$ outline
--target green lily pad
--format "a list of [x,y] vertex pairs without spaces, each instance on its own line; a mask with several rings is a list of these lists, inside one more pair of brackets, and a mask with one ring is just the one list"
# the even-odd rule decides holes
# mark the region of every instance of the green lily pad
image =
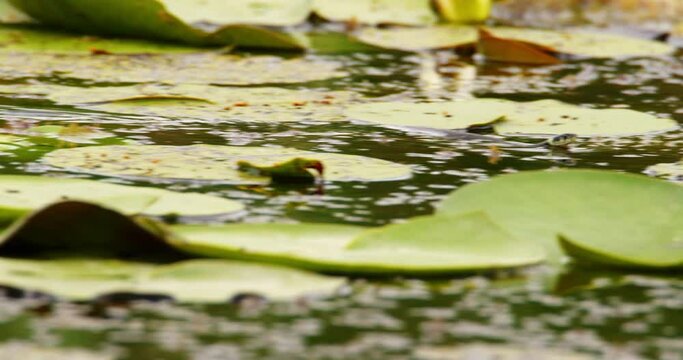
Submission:
[[253,176],[237,170],[237,161],[244,160],[258,166],[268,166],[297,157],[307,158],[321,161],[325,168],[325,179],[329,181],[389,181],[409,178],[411,174],[410,167],[383,160],[359,156],[329,153],[319,153],[287,148],[237,147],[213,145],[171,146],[153,145],[132,145],[128,146],[94,146],[79,148],[55,150],[43,158],[45,164],[71,171],[132,178],[144,180],[149,179],[203,180],[223,183],[242,184],[266,184],[271,180],[266,177]]
[[359,40],[365,43],[383,48],[408,51],[415,51],[429,49],[438,49],[455,48],[475,44],[478,38],[476,28],[468,26],[441,25],[437,26],[416,28],[369,28],[361,30],[357,36]]
[[[11,0],[12,4],[25,13],[45,24],[92,35],[111,35],[181,42],[196,45],[235,45],[239,46],[292,49],[302,49],[306,47],[303,39],[297,36],[269,29],[252,26],[248,23],[279,23],[291,21],[291,16],[284,16],[290,12],[297,16],[310,11],[305,1],[289,1],[284,11],[264,11],[253,6],[264,2],[242,1],[237,4],[220,1],[207,2],[198,0],[169,0],[165,1],[149,0],[102,0],[95,2],[87,0]],[[223,26],[207,31],[201,25],[195,26],[183,20],[198,21],[202,19],[210,21],[217,20],[231,20],[241,16],[247,16],[236,23],[218,23]]]
[[103,82],[120,82],[137,83],[150,82],[192,84],[243,85],[254,84],[296,83],[313,81],[345,76],[338,63],[329,61],[311,60],[304,58],[285,59],[274,56],[255,56],[245,57],[207,53],[199,54],[151,55],[134,57],[123,55],[93,56],[42,54],[15,54],[0,54],[3,66],[0,70],[0,75],[6,78],[35,77],[47,77],[56,76],[61,78],[89,80]]
[[160,0],[169,12],[189,24],[202,23],[207,23],[219,25],[224,24],[244,24],[278,26],[288,26],[297,25],[305,22],[311,11],[311,0],[245,0],[235,1],[213,0]]
[[648,114],[626,109],[590,109],[553,100],[542,100],[531,102],[518,102],[496,99],[473,99],[460,101],[431,103],[382,102],[353,105],[348,107],[345,114],[352,120],[361,120],[386,125],[404,127],[422,127],[438,129],[463,129],[473,125],[492,124],[495,131],[503,135],[538,134],[561,134],[570,133],[582,136],[626,136],[674,130],[680,128],[674,120],[658,118]]
[[[644,176],[592,170],[562,170],[549,172],[526,172],[496,177],[492,180],[466,186],[452,193],[439,207],[438,213],[455,215],[479,211],[486,212],[493,220],[518,238],[527,239],[544,245],[551,258],[557,260],[562,253],[558,245],[558,236],[576,248],[583,249],[581,257],[586,258],[586,253],[592,253],[590,260],[608,264],[661,268],[681,266],[683,262],[683,249],[680,245],[680,215],[683,210],[683,187],[664,181]],[[579,251],[571,251],[569,255],[576,256]]]
[[182,193],[153,188],[127,186],[89,180],[21,175],[1,175],[0,180],[0,205],[3,209],[3,216],[7,215],[13,219],[54,202],[67,199],[84,201],[101,205],[128,215],[135,214],[141,214],[159,216],[171,215],[182,216],[211,216],[233,214],[243,210],[244,206],[238,202],[222,198],[196,193]]
[[155,265],[114,260],[82,260],[78,259],[48,260],[27,260],[0,258],[0,284],[13,287],[42,292],[70,300],[85,301],[104,295],[118,293],[130,293],[171,296],[180,302],[217,303],[228,301],[231,297],[243,293],[254,293],[278,300],[290,299],[309,294],[331,294],[344,283],[344,279],[312,274],[298,270],[274,266],[221,260],[192,260],[179,262],[168,265]]
[[605,33],[574,31],[558,31],[534,29],[502,27],[485,28],[495,37],[520,41],[535,45],[550,51],[574,55],[599,58],[606,58],[632,56],[660,56],[670,54],[676,51],[674,47],[664,43]]
[[344,1],[326,0],[313,0],[313,7],[315,12],[323,18],[332,21],[355,22],[373,25],[382,24],[427,25],[437,22],[437,16],[432,10],[430,0],[348,0]]
[[165,53],[177,53],[198,52],[196,47],[181,46],[165,43],[158,43],[149,41],[128,39],[99,38],[91,36],[76,35],[34,26],[18,26],[0,25],[0,52],[6,53],[10,52],[65,54],[85,54],[89,55],[95,53],[138,54]]
[[345,115],[352,120],[357,120],[385,125],[404,127],[426,127],[438,129],[464,129],[473,125],[489,124],[503,118],[510,109],[510,103],[504,100],[490,99],[477,99],[468,101],[421,103],[393,102],[380,102],[352,105],[347,108]]
[[494,124],[494,130],[498,133],[504,135],[529,134],[556,134],[571,133],[581,136],[625,136],[638,135],[655,132],[663,132],[678,129],[679,125],[674,120],[661,118],[637,111],[626,109],[595,109],[585,108],[553,100],[541,100],[527,103],[513,103],[515,107],[513,111],[506,114],[505,120]]
[[198,84],[163,85],[147,84],[132,86],[91,87],[85,88],[46,84],[0,85],[0,92],[28,94],[43,96],[59,104],[76,105],[90,109],[110,112],[147,115],[216,120],[261,121],[300,121],[304,120],[327,121],[344,120],[340,104],[352,101],[355,97],[353,93],[340,91],[291,90],[282,88],[266,87],[247,88],[237,87],[222,87]]
[[164,261],[182,259],[187,257],[165,243],[163,230],[153,220],[143,217],[128,217],[116,211],[89,202],[66,200],[59,200],[30,212],[12,207],[0,207],[0,224],[4,229],[0,235],[0,253],[4,256],[35,257],[39,258],[61,256],[85,256],[97,258],[119,258]]
[[250,224],[211,226],[177,225],[170,227],[175,238],[169,242],[183,251],[208,256],[255,260],[280,263],[333,273],[430,275],[495,269],[531,265],[544,260],[543,250],[533,244],[516,240],[481,213],[455,217],[445,216],[433,216],[411,219],[407,223],[366,230],[358,227],[334,225],[270,224]]

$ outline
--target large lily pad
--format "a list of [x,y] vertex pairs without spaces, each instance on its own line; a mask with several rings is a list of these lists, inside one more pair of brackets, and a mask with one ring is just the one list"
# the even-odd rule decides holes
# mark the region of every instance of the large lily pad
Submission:
[[244,24],[278,26],[289,26],[303,23],[311,12],[311,0],[244,0],[236,1],[214,0],[160,0],[169,12],[189,24],[208,23],[217,25],[228,24]]
[[314,11],[323,18],[333,21],[355,22],[372,25],[383,24],[426,25],[435,23],[438,19],[432,9],[430,0],[348,0],[344,1],[328,0],[313,0]]
[[256,293],[275,299],[289,299],[311,293],[330,294],[344,283],[343,279],[311,274],[298,270],[266,265],[219,260],[192,260],[179,262],[168,265],[155,265],[114,260],[82,260],[78,259],[58,260],[25,260],[0,258],[0,284],[55,295],[69,300],[84,301],[104,295],[116,293],[135,293],[145,295],[164,295],[172,297],[181,302],[197,302],[212,303],[225,302],[234,296],[243,293]]
[[680,128],[674,120],[661,118],[637,111],[626,109],[597,109],[585,108],[553,100],[541,100],[527,103],[509,103],[514,105],[514,109],[505,115],[505,120],[494,124],[494,128],[497,133],[505,135],[526,134],[553,134],[572,133],[581,136],[626,136],[674,130]]
[[477,31],[474,27],[449,25],[416,28],[387,28],[383,29],[375,28],[369,28],[361,30],[357,36],[360,41],[383,48],[410,51],[430,49],[434,49],[455,48],[468,45],[473,45],[477,40]]
[[601,58],[605,58],[629,56],[659,56],[673,53],[676,48],[664,43],[605,33],[574,31],[558,31],[534,29],[503,27],[485,28],[491,34],[497,38],[521,41],[536,46],[541,50],[556,52],[573,55]]
[[258,166],[268,166],[298,157],[320,160],[325,168],[325,179],[331,181],[389,181],[409,178],[411,174],[410,167],[383,160],[359,156],[329,153],[319,153],[286,148],[246,147],[237,147],[213,145],[172,146],[150,145],[132,145],[128,146],[93,146],[81,148],[55,150],[43,159],[46,164],[72,171],[140,179],[166,179],[203,180],[222,183],[245,184],[264,184],[269,182],[268,178],[254,176],[237,170],[237,161],[244,160]]
[[196,193],[182,193],[153,188],[127,186],[89,180],[22,175],[2,175],[0,179],[0,206],[2,210],[3,217],[8,217],[13,220],[34,210],[55,202],[67,199],[91,202],[127,214],[140,214],[160,216],[170,215],[185,216],[211,216],[231,214],[241,211],[244,207],[241,203],[227,199]]
[[683,249],[680,245],[680,215],[683,210],[683,187],[664,181],[643,176],[591,170],[563,170],[548,172],[527,172],[500,176],[489,181],[466,186],[452,193],[439,207],[438,214],[463,214],[475,211],[484,211],[496,222],[519,238],[531,240],[544,245],[551,257],[558,259],[561,253],[558,243],[558,236],[584,251],[570,253],[584,258],[591,252],[590,260],[610,264],[650,267],[670,267],[683,265]]
[[74,105],[91,109],[111,112],[196,119],[254,121],[301,121],[306,120],[331,121],[344,119],[340,104],[354,99],[354,93],[339,91],[292,90],[272,87],[243,88],[239,87],[222,87],[198,84],[165,85],[149,84],[130,86],[92,87],[86,88],[44,84],[0,85],[0,92],[28,94],[43,96],[59,104]]
[[252,224],[212,226],[175,225],[170,228],[176,239],[170,242],[181,250],[202,255],[255,260],[287,264],[327,272],[361,274],[388,274],[429,275],[506,268],[533,264],[544,260],[543,250],[533,244],[516,240],[482,214],[469,214],[455,217],[445,216],[416,218],[404,223],[364,231],[357,227],[334,225],[316,225]]
[[89,80],[103,82],[147,82],[205,84],[238,85],[273,83],[296,83],[327,79],[346,75],[335,62],[312,60],[304,58],[285,59],[273,56],[257,56],[243,57],[232,55],[222,55],[210,53],[166,56],[162,55],[136,56],[114,55],[100,56],[64,55],[47,54],[39,55],[18,53],[0,55],[3,66],[0,70],[0,75],[9,78],[42,76]]
[[392,102],[379,102],[353,105],[348,107],[344,114],[351,120],[357,120],[385,125],[411,127],[426,127],[440,129],[463,129],[473,125],[487,124],[502,119],[509,110],[509,103],[503,100],[489,99],[478,99],[469,101],[422,103]]
[[[176,41],[197,45],[236,45],[240,46],[293,49],[303,49],[306,45],[302,39],[296,36],[268,29],[251,26],[249,23],[266,23],[291,21],[291,17],[283,16],[291,11],[276,12],[262,11],[253,7],[258,4],[253,1],[242,1],[237,4],[220,1],[213,1],[208,4],[204,1],[194,0],[172,0],[167,2],[154,0],[135,1],[131,0],[103,0],[94,2],[87,0],[12,0],[12,4],[32,17],[46,24],[89,34],[113,35]],[[230,20],[239,16],[247,16],[238,23],[218,23],[224,26],[206,31],[201,25],[196,27],[183,20],[197,21],[202,20]],[[306,1],[290,1],[288,9],[294,9],[292,13],[309,12]]]
[[679,126],[674,120],[658,118],[648,114],[626,109],[590,109],[553,100],[543,100],[531,102],[518,102],[496,99],[472,99],[452,102],[423,103],[380,102],[354,105],[347,108],[346,116],[353,120],[361,120],[386,125],[409,127],[423,127],[439,129],[463,129],[473,125],[484,124],[492,124],[496,132],[503,135],[536,134],[557,134],[572,133],[581,136],[625,136],[674,130]]
[[198,48],[178,45],[140,40],[126,39],[99,38],[91,36],[76,35],[57,31],[53,29],[46,29],[35,26],[16,26],[0,25],[0,52],[8,52],[66,54],[85,54],[89,55],[95,53],[138,54],[161,53],[177,53],[196,52]]

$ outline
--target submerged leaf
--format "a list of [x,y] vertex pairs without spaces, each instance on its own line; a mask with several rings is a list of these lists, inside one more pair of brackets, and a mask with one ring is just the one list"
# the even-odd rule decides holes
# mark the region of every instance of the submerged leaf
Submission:
[[126,293],[145,295],[163,295],[175,298],[179,302],[217,303],[226,302],[236,295],[247,293],[253,293],[277,300],[291,299],[308,294],[330,294],[344,283],[344,279],[312,274],[298,270],[274,266],[219,260],[192,260],[179,262],[168,265],[158,265],[110,260],[25,260],[0,258],[0,284],[8,286],[47,293],[70,300],[85,301],[109,294]]
[[544,256],[542,249],[532,244],[516,240],[503,231],[482,214],[469,214],[456,217],[444,216],[415,218],[401,224],[366,230],[359,227],[336,225],[290,224],[248,224],[213,226],[175,225],[170,229],[177,238],[170,243],[182,250],[202,255],[282,263],[326,272],[358,274],[388,274],[431,275],[515,267],[529,265],[542,261]]
[[464,46],[473,45],[477,40],[477,32],[475,28],[467,26],[442,25],[436,26],[417,28],[387,28],[383,29],[375,28],[369,28],[361,30],[357,36],[359,40],[365,43],[384,48],[409,51],[413,51],[429,49],[437,49],[456,48]]
[[323,18],[333,21],[354,22],[373,25],[382,24],[423,25],[427,25],[435,23],[437,19],[436,15],[432,10],[430,0],[347,0],[343,1],[333,0],[313,0],[314,11]]
[[72,171],[133,178],[144,180],[158,179],[203,180],[223,183],[242,184],[267,184],[271,178],[246,174],[237,169],[237,161],[247,161],[256,166],[271,166],[276,163],[285,162],[297,157],[317,159],[325,164],[325,179],[329,181],[389,181],[409,178],[411,174],[410,167],[383,160],[359,156],[329,153],[318,153],[288,148],[238,147],[211,145],[173,146],[151,145],[133,145],[129,146],[93,146],[84,148],[60,149],[49,154],[43,159],[46,164]]
[[[438,214],[465,214],[474,211],[482,211],[518,238],[531,240],[544,245],[550,256],[557,260],[561,253],[557,237],[584,250],[582,257],[589,252],[593,254],[590,260],[608,264],[616,264],[647,267],[673,267],[683,265],[683,249],[680,245],[680,216],[683,210],[683,187],[663,181],[642,176],[595,170],[563,170],[548,172],[527,172],[500,176],[488,181],[466,186],[452,193],[439,207]],[[571,250],[570,255],[577,256],[580,252]]]

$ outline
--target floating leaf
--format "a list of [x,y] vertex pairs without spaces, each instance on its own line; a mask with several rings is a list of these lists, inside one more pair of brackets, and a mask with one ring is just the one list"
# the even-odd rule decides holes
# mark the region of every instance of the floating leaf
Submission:
[[527,42],[497,37],[487,31],[479,29],[479,40],[477,48],[478,52],[488,59],[486,60],[514,63],[541,65],[547,65],[558,64],[562,62],[551,49],[543,48]]
[[651,174],[657,176],[664,176],[669,178],[679,180],[683,175],[683,161],[672,163],[661,163],[650,166],[645,170],[646,173]]
[[235,1],[213,0],[159,0],[169,12],[189,24],[206,23],[218,25],[225,24],[244,24],[278,26],[290,26],[303,23],[311,12],[311,0],[245,0]]
[[227,301],[235,295],[246,293],[253,293],[279,300],[289,299],[311,293],[329,294],[342,285],[343,279],[323,276],[287,268],[265,265],[219,260],[192,260],[179,262],[168,265],[155,265],[114,260],[82,260],[78,259],[50,260],[25,260],[0,258],[0,284],[51,294],[70,300],[85,301],[108,294],[125,293],[170,296],[181,302],[221,303]]
[[132,145],[130,146],[93,146],[81,148],[55,150],[43,159],[46,164],[71,171],[142,179],[206,180],[223,183],[244,184],[266,184],[271,180],[267,177],[251,176],[237,170],[237,161],[244,160],[258,166],[268,166],[297,157],[312,158],[321,161],[325,168],[325,179],[329,181],[389,181],[409,178],[411,174],[410,167],[383,160],[359,156],[329,153],[318,153],[288,148],[238,147],[211,145],[173,146],[151,145]]
[[176,225],[170,229],[177,238],[170,243],[185,251],[204,255],[282,263],[326,272],[360,274],[389,274],[430,275],[514,267],[529,265],[542,261],[544,256],[542,249],[532,244],[515,240],[482,214],[469,214],[457,217],[443,216],[412,219],[403,224],[393,225],[363,231],[358,227],[335,225],[267,224],[250,224],[211,226]]
[[505,115],[505,121],[494,123],[494,130],[498,133],[504,135],[529,134],[560,134],[569,133],[581,136],[627,136],[638,135],[655,132],[664,132],[678,129],[679,125],[674,120],[661,118],[649,114],[627,109],[597,109],[585,108],[553,100],[542,100],[526,103],[514,103],[514,110]]
[[435,0],[434,3],[440,15],[449,22],[456,23],[475,23],[482,22],[487,19],[491,11],[492,1],[490,0]]
[[2,227],[7,227],[0,236],[0,252],[5,256],[40,257],[60,255],[75,256],[75,255],[107,258],[141,259],[158,261],[187,258],[164,242],[163,233],[151,220],[143,218],[131,218],[109,209],[90,203],[79,201],[60,201],[49,204],[30,213],[11,207],[0,207],[2,218]]
[[361,30],[357,36],[360,41],[383,48],[410,51],[430,49],[436,49],[455,48],[463,46],[472,45],[477,42],[477,31],[474,27],[464,26],[443,25],[439,26],[416,28],[387,28],[383,29],[375,28],[369,28]]
[[[308,1],[302,0],[284,2],[275,0],[270,0],[267,7],[256,8],[255,5],[264,4],[262,0],[237,2],[186,0],[168,0],[164,1],[150,0],[137,1],[131,0],[102,0],[95,2],[87,0],[12,0],[12,4],[32,17],[46,24],[88,34],[125,36],[182,42],[195,45],[235,45],[249,47],[296,49],[304,49],[306,45],[301,38],[294,35],[249,25],[251,23],[270,24],[291,22],[293,18],[306,17],[309,11]],[[218,25],[226,25],[206,31],[199,23],[196,27],[183,20],[194,22],[200,19],[211,21],[219,21]],[[238,24],[222,22],[230,21],[242,16]],[[282,7],[276,9],[270,5],[281,3]]]
[[[0,180],[0,205],[3,209],[3,217],[9,216],[11,220],[54,202],[65,200],[78,200],[94,203],[127,214],[140,214],[160,216],[168,215],[185,216],[211,216],[231,214],[241,211],[244,207],[241,203],[227,199],[196,193],[182,193],[153,188],[125,186],[90,180],[21,175],[1,175]],[[103,158],[108,154],[97,154]]]
[[[550,51],[573,55],[600,58],[607,58],[629,56],[659,56],[673,53],[676,48],[664,43],[605,33],[574,31],[558,31],[534,29],[502,27],[492,27],[485,30],[498,39],[506,39],[524,42],[530,46],[534,46],[541,51]],[[495,57],[495,54],[488,51],[487,55]]]
[[553,100],[542,100],[531,102],[518,102],[496,99],[472,99],[452,102],[422,103],[382,102],[353,105],[347,108],[345,115],[353,120],[361,120],[386,125],[440,129],[464,129],[470,126],[484,124],[492,124],[495,131],[503,135],[536,134],[556,135],[569,133],[581,136],[626,136],[675,130],[679,126],[674,120],[658,118],[648,114],[626,109],[595,109],[585,108]]
[[146,115],[215,120],[254,121],[334,121],[343,119],[341,104],[351,101],[356,97],[351,92],[337,91],[294,90],[270,87],[245,88],[241,87],[224,87],[195,84],[168,85],[148,84],[128,86],[89,87],[85,88],[46,84],[16,84],[0,86],[0,93],[42,96],[59,104],[72,105],[100,111]]
[[99,38],[91,36],[76,35],[57,31],[53,29],[47,29],[35,26],[16,26],[0,25],[0,52],[12,52],[49,54],[83,54],[90,55],[98,51],[103,52],[121,54],[179,53],[196,52],[198,48],[140,40],[126,39]]
[[328,0],[313,0],[314,11],[323,18],[333,21],[354,22],[373,25],[382,24],[427,25],[435,23],[437,19],[436,15],[432,10],[430,0],[348,0],[344,1]]
[[284,59],[274,56],[255,56],[245,57],[207,53],[202,54],[129,56],[121,55],[95,56],[40,54],[0,54],[0,60],[3,65],[0,69],[0,75],[6,78],[35,77],[54,77],[89,80],[101,82],[125,82],[132,83],[145,82],[235,85],[289,83],[307,82],[345,76],[345,72],[340,71],[338,63],[327,61],[310,60],[305,58]]
[[683,188],[671,183],[642,176],[604,171],[586,170],[563,170],[548,172],[526,172],[496,177],[492,180],[466,186],[454,192],[441,204],[438,213],[455,215],[479,211],[486,212],[493,220],[518,238],[531,240],[544,245],[552,258],[557,259],[561,253],[558,244],[558,235],[568,243],[594,254],[591,260],[611,264],[650,267],[682,266],[683,262],[683,249],[680,245],[680,216],[683,209]]
[[476,99],[467,101],[424,103],[390,102],[380,102],[352,105],[347,108],[345,115],[352,120],[357,120],[386,125],[409,127],[426,127],[438,129],[464,129],[473,125],[489,124],[504,117],[510,111],[510,102],[494,99]]

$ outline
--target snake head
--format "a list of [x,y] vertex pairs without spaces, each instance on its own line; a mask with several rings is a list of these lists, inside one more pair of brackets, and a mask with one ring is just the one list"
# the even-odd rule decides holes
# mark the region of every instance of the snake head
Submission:
[[572,143],[574,143],[578,137],[576,134],[568,133],[564,134],[561,134],[548,139],[547,144],[548,146],[555,147],[566,147]]

